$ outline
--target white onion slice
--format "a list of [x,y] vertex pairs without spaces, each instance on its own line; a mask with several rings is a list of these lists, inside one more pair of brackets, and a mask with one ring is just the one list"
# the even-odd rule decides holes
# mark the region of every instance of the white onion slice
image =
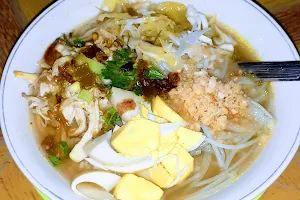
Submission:
[[132,173],[146,169],[151,167],[155,165],[155,164],[151,155],[142,156],[136,157],[126,157],[121,155],[114,151],[112,147],[109,145],[108,140],[104,138],[98,138],[86,147],[84,149],[89,158],[84,159],[97,168],[105,170],[109,170],[121,173]]
[[220,148],[233,150],[237,149],[241,149],[246,148],[256,143],[259,139],[260,138],[257,138],[245,143],[237,145],[230,145],[219,143],[211,139],[207,138],[206,141],[211,144],[215,146]]
[[[120,176],[107,172],[95,171],[91,171],[93,172],[88,172],[80,175],[75,178],[72,182],[71,187],[74,192],[78,195],[88,199],[95,199],[95,195],[97,200],[104,200],[102,199],[109,200],[114,198],[114,196],[108,191],[111,191],[117,184],[121,178]],[[94,183],[104,189],[102,190],[98,190],[97,188],[97,191],[93,190],[87,188],[86,192],[83,193],[81,189],[80,191],[78,185],[82,183]],[[86,194],[89,193],[89,195]]]

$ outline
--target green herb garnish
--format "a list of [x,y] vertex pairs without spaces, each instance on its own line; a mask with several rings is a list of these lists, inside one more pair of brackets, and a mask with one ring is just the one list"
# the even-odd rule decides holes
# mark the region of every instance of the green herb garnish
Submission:
[[120,88],[125,90],[132,91],[137,87],[138,76],[138,72],[136,68],[132,68],[131,70],[127,71],[122,70],[121,67],[127,64],[132,62],[132,57],[131,59],[132,51],[129,49],[119,49],[114,52],[113,56],[113,60],[105,63],[105,68],[106,69],[102,70],[102,75],[104,79],[110,79],[111,81],[111,86],[114,87]]
[[114,108],[112,107],[108,109],[107,112],[107,117],[103,117],[103,119],[107,125],[112,126],[112,127],[115,126],[118,121],[121,121],[121,119],[117,112],[118,111]]
[[132,52],[131,50],[127,48],[123,48],[123,49],[116,50],[113,55],[113,60],[115,63],[116,64],[121,67],[122,66],[130,62],[131,60],[131,56]]
[[77,38],[77,40],[76,38],[73,42],[74,46],[80,48],[84,46],[85,46],[85,41],[82,40]]
[[152,67],[147,71],[146,71],[144,75],[149,78],[152,79],[157,79],[161,80],[164,79],[164,75],[157,69],[153,67]]
[[73,45],[74,44],[70,41],[66,35],[67,34],[63,34],[63,39],[67,46],[68,46],[72,47]]
[[67,142],[63,141],[61,141],[58,145],[64,153],[66,159],[69,155],[69,151],[70,153],[69,148]]
[[142,89],[139,87],[135,87],[133,91],[134,91],[134,92],[137,96],[141,96],[143,93],[142,94]]
[[60,163],[61,159],[58,157],[50,155],[48,155],[48,158],[54,167],[58,167]]
[[85,46],[85,41],[82,40],[77,38],[72,41],[69,39],[68,38],[65,33],[64,35],[63,33],[63,39],[67,46],[80,48],[81,47]]

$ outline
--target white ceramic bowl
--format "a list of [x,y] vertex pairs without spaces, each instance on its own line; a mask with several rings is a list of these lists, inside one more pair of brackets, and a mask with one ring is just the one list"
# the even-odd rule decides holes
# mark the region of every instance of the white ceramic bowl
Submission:
[[[52,199],[77,200],[81,198],[73,194],[67,181],[60,177],[53,167],[42,157],[31,132],[27,104],[26,100],[20,94],[28,91],[28,83],[14,77],[13,70],[19,70],[29,72],[37,72],[37,62],[42,56],[47,46],[63,33],[70,31],[77,25],[97,14],[99,4],[99,0],[58,0],[38,16],[23,33],[13,49],[5,67],[1,84],[1,126],[4,137],[9,150],[16,163],[25,175],[39,190]],[[252,167],[233,185],[209,198],[227,200],[252,199],[262,192],[277,179],[287,166],[293,157],[300,143],[299,121],[300,106],[299,102],[300,96],[299,90],[300,82],[275,83],[276,103],[275,117],[279,120],[271,140],[262,154]],[[249,0],[177,0],[187,4],[192,4],[199,10],[210,15],[215,13],[220,20],[234,29],[244,37],[258,52],[265,61],[299,60],[299,56],[292,42],[276,21],[257,5]],[[190,199],[198,199],[196,195]]]

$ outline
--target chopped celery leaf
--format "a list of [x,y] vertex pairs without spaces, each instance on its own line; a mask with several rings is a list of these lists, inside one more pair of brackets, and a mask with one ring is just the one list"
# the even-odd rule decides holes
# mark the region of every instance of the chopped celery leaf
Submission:
[[144,75],[149,78],[153,80],[154,79],[159,79],[161,80],[165,78],[163,74],[157,69],[153,67],[152,67],[147,71],[146,71]]
[[132,69],[124,71],[121,67],[127,64],[133,63],[132,60],[131,56],[132,52],[130,49],[119,49],[114,52],[112,61],[107,61],[105,64],[105,69],[101,71],[104,79],[110,79],[111,81],[111,86],[120,88],[126,90],[133,91],[137,86],[138,77],[138,73],[136,68],[132,67]]
[[85,41],[82,40],[77,38],[77,40],[76,38],[73,42],[74,46],[80,48],[84,46],[85,46]]
[[118,121],[121,121],[121,119],[117,112],[118,111],[114,108],[112,107],[108,109],[107,111],[107,115],[104,117],[103,118],[103,119],[107,125],[111,126],[115,126]]
[[66,159],[69,155],[69,151],[70,153],[69,147],[67,143],[68,142],[62,141],[58,144],[58,145],[64,153]]
[[61,159],[58,157],[50,155],[48,155],[48,158],[54,167],[58,167],[60,163]]

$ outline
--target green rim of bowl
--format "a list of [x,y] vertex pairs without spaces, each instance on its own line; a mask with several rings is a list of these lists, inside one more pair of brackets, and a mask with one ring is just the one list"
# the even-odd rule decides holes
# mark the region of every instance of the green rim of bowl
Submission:
[[[37,189],[36,188],[37,191],[44,200],[52,200],[49,198]],[[262,197],[263,193],[261,194],[252,200],[258,200]]]
[[45,200],[52,200],[49,198],[37,189],[36,189],[40,196]]

